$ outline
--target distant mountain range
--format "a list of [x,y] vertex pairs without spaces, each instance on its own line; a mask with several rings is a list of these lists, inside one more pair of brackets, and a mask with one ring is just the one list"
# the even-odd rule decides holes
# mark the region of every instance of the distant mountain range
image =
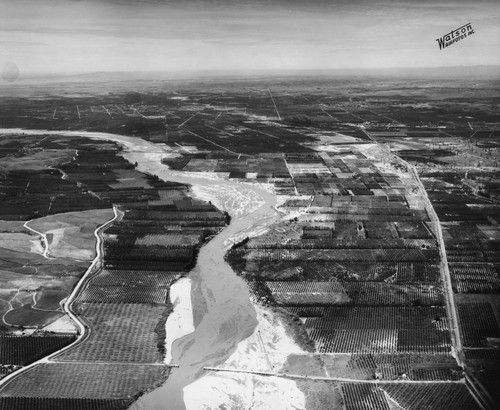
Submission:
[[106,72],[63,74],[26,74],[20,79],[30,83],[34,81],[65,82],[95,82],[144,80],[148,81],[174,79],[193,79],[226,78],[235,79],[239,78],[300,77],[394,77],[398,78],[467,79],[500,79],[500,65],[478,65],[472,66],[429,67],[415,68],[349,69],[299,70],[227,71],[221,70],[213,71],[161,72],[155,71],[133,72]]

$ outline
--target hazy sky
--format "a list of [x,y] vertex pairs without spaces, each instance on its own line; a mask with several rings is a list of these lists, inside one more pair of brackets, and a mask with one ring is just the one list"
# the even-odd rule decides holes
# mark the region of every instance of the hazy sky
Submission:
[[[291,69],[368,68],[500,64],[500,1],[468,1],[316,0],[234,0],[173,0],[0,0],[0,65],[12,60],[20,69],[21,73],[44,73],[112,71],[161,71]],[[472,23],[475,34],[441,51],[435,39],[468,22]]]

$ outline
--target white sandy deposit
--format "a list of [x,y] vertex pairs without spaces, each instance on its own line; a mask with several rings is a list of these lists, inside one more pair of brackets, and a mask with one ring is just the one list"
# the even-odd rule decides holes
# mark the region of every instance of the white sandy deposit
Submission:
[[[258,307],[256,321],[242,280],[235,277],[223,261],[224,249],[228,244],[228,239],[254,235],[264,231],[276,220],[276,196],[254,184],[248,184],[225,180],[215,173],[192,173],[173,171],[160,163],[162,158],[178,154],[138,138],[104,133],[76,131],[0,130],[0,134],[19,133],[35,135],[46,134],[88,137],[103,140],[115,141],[127,149],[121,154],[132,163],[137,162],[139,171],[154,174],[166,180],[192,184],[193,195],[209,200],[227,210],[233,218],[233,222],[202,249],[198,262],[205,261],[195,269],[197,290],[194,297],[190,279],[182,279],[171,287],[170,297],[175,307],[166,324],[166,363],[172,363],[172,357],[181,364],[163,386],[141,398],[136,404],[136,408],[164,409],[167,403],[176,405],[183,401],[188,409],[238,408],[279,409],[303,409],[305,405],[304,395],[296,386],[294,381],[277,377],[266,377],[250,374],[225,374],[211,372],[201,378],[196,377],[205,364],[238,369],[258,369],[279,371],[288,354],[299,354],[303,352],[285,332],[285,324],[280,323],[280,319]],[[198,306],[197,327],[193,326],[194,307],[191,300],[202,304]],[[207,310],[203,313],[203,302]]]
[[[305,409],[305,396],[297,387],[295,381],[278,377],[267,377],[251,374],[212,371],[184,388],[184,402],[188,410],[224,408],[231,409]],[[281,318],[277,317],[256,304],[255,308],[257,315],[258,324],[251,336],[239,343],[235,352],[222,364],[217,368],[260,372],[279,372],[289,354],[307,354],[293,340],[287,332]]]
[[191,333],[195,330],[193,322],[193,315],[191,297],[191,280],[188,278],[181,278],[170,287],[170,301],[174,306],[174,310],[167,319],[165,326],[166,332],[166,351],[165,364],[172,364],[172,343],[176,340],[186,335]]
[[229,213],[233,217],[239,218],[257,209],[264,204],[263,199],[253,190],[248,188],[243,184],[240,186],[226,186],[221,184],[208,186],[202,185],[194,185],[191,190],[192,194],[198,199],[212,202],[218,208]]
[[212,372],[184,389],[184,400],[187,410],[207,410],[218,409],[245,410],[249,409],[270,410],[282,410],[305,409],[305,398],[303,393],[298,390],[294,381],[278,377],[269,377],[247,374],[216,373]]

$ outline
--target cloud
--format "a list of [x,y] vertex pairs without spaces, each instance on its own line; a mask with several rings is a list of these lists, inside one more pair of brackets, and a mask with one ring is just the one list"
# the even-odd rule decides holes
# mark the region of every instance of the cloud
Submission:
[[21,0],[14,2],[0,0],[3,6],[0,18],[0,45],[3,51],[12,52],[27,70],[44,69],[104,71],[108,70],[173,69],[182,70],[187,67],[218,69],[248,67],[292,69],[296,68],[365,67],[412,65],[442,65],[444,54],[435,53],[435,38],[452,28],[471,21],[477,31],[474,46],[466,49],[471,55],[457,54],[445,64],[467,63],[475,59],[477,64],[485,64],[487,58],[500,62],[500,56],[492,56],[491,49],[500,48],[500,38],[495,36],[500,3],[438,0],[433,2],[336,0],[248,0],[147,1],[109,0],[64,1],[58,0],[33,1]]

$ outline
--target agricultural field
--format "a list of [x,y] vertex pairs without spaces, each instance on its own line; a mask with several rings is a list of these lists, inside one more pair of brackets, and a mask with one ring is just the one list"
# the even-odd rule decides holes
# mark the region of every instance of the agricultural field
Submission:
[[85,302],[114,303],[140,303],[165,304],[168,298],[169,287],[182,276],[185,272],[145,271],[135,271],[103,270],[99,275],[92,278],[88,285],[79,297],[78,301]]
[[164,322],[170,310],[167,306],[154,306],[142,303],[84,303],[73,308],[90,328],[90,336],[85,342],[67,352],[57,356],[57,361],[83,362],[101,362],[108,363],[112,362],[129,363],[155,363],[162,362],[164,358],[161,337],[165,326]]
[[94,259],[96,255],[95,250],[95,240],[94,231],[96,226],[101,225],[113,217],[113,213],[108,209],[77,212],[68,212],[61,214],[52,215],[35,219],[29,222],[27,226],[32,229],[43,234],[47,237],[47,257],[62,258],[66,257],[85,261],[90,261]]
[[[29,378],[13,379],[28,383],[16,393],[15,381],[11,393],[3,391],[3,400],[22,391],[23,398],[12,398],[8,406],[63,404],[52,400],[61,396],[59,379],[81,363],[83,373],[79,374],[80,385],[90,384],[77,394],[71,386],[63,388],[77,407],[107,406],[111,408],[122,408],[130,403],[132,397],[164,380],[169,368],[163,364],[165,356],[165,323],[172,309],[169,299],[169,288],[193,266],[197,250],[207,238],[225,226],[228,217],[209,204],[190,199],[186,185],[164,182],[155,177],[135,171],[135,166],[118,156],[119,147],[106,143],[48,135],[35,141],[29,137],[7,138],[9,148],[18,147],[18,151],[5,154],[26,157],[24,161],[17,161],[15,168],[6,158],[6,180],[13,183],[5,186],[8,202],[2,202],[9,215],[1,222],[4,235],[2,239],[2,294],[3,324],[0,345],[2,377],[49,354],[54,353],[78,340],[71,348],[29,371],[37,379],[47,372],[51,383],[40,397]],[[96,228],[111,220],[115,215],[119,218],[103,233],[98,233],[101,239],[101,256],[71,308],[86,328],[84,339],[74,324],[63,322],[67,316],[62,306],[83,273],[96,256]],[[112,387],[99,390],[99,371],[105,378],[115,373],[114,364],[132,363],[135,367],[123,367],[122,376]],[[27,195],[35,202],[39,199],[46,202],[29,213],[22,207],[15,206],[16,197]],[[50,163],[29,151],[51,152],[54,160]],[[49,173],[53,178],[39,179],[50,165]],[[69,327],[70,334],[60,333]],[[100,363],[94,370],[91,363]]]
[[35,408],[41,410],[65,410],[69,409],[80,410],[119,410],[127,407],[129,404],[129,400],[111,399],[88,399],[66,398],[24,397],[0,397],[0,407],[15,410],[22,410],[30,408]]
[[58,350],[71,343],[75,340],[75,336],[71,334],[60,334],[39,333],[34,335],[26,336],[4,335],[0,336],[0,376],[3,377],[18,369],[44,357]]
[[[424,141],[427,147],[440,147],[447,145],[450,151],[447,158],[441,158],[430,165],[420,158],[414,159],[441,224],[452,288],[457,309],[461,339],[464,349],[465,362],[469,377],[483,386],[489,394],[491,402],[500,402],[497,386],[500,379],[499,367],[494,360],[476,360],[471,358],[496,354],[500,341],[500,321],[499,302],[500,266],[498,262],[498,252],[500,248],[500,231],[498,227],[500,209],[496,184],[498,180],[498,155],[494,132],[485,132],[481,129],[474,129],[458,140]],[[453,171],[448,170],[451,164]]]
[[[301,319],[304,327],[317,352],[322,354],[357,353],[371,354],[375,357],[380,354],[442,354],[450,351],[451,344],[438,265],[440,259],[430,220],[424,207],[419,203],[421,192],[405,167],[394,161],[390,170],[365,155],[362,149],[350,147],[334,153],[286,155],[285,159],[293,164],[291,174],[295,182],[312,178],[311,170],[315,170],[315,179],[310,192],[302,192],[297,188],[299,195],[310,195],[309,200],[301,203],[284,202],[284,211],[297,217],[278,223],[264,234],[233,248],[227,257],[234,269],[246,279],[253,299],[257,302],[270,307],[279,307]],[[324,179],[339,189],[337,194],[316,190],[323,187]]]
[[[258,79],[204,82],[109,83],[105,91],[95,84],[82,84],[76,95],[65,95],[65,88],[39,89],[38,99],[0,98],[1,126],[47,129],[46,135],[3,136],[0,146],[0,171],[5,179],[0,188],[1,273],[0,309],[6,350],[23,338],[27,346],[15,361],[8,352],[2,376],[56,349],[62,344],[80,339],[75,345],[13,380],[0,390],[0,405],[18,406],[93,408],[126,408],[133,400],[166,379],[171,370],[165,363],[165,324],[172,310],[170,287],[192,270],[201,247],[232,221],[227,209],[193,197],[200,190],[138,170],[146,164],[126,160],[128,154],[116,143],[50,134],[59,130],[108,132],[155,144],[155,151],[143,163],[159,162],[181,180],[185,175],[264,189],[276,198],[273,222],[240,238],[225,256],[230,266],[245,282],[251,302],[269,316],[284,318],[279,324],[303,352],[266,352],[272,370],[281,353],[288,373],[312,370],[321,377],[357,379],[365,383],[344,383],[299,378],[295,386],[305,394],[307,408],[324,408],[334,402],[348,409],[477,409],[477,385],[494,394],[500,334],[499,188],[497,86],[486,81],[455,83],[400,79],[386,83],[376,80],[368,87],[345,80],[319,77],[314,79]],[[118,217],[101,233],[102,257],[81,288],[71,308],[85,327],[85,335],[48,335],[42,327],[64,320],[62,305],[96,254],[94,230],[113,217],[113,206]],[[16,336],[30,326],[42,331],[36,353],[29,335]],[[270,347],[277,333],[257,333],[261,344]],[[198,321],[208,307],[194,306]],[[231,334],[233,325],[224,323],[222,334]],[[471,97],[462,99],[465,88]]]
[[436,410],[446,408],[461,409],[465,410],[472,409],[481,409],[470,394],[465,386],[461,384],[450,383],[442,384],[386,384],[382,383],[374,384],[347,384],[342,384],[342,390],[345,400],[346,409],[350,410],[359,409],[365,410],[372,409],[391,409],[394,404],[405,409],[423,409]]
[[57,324],[66,317],[62,305],[95,256],[96,252],[94,230],[114,216],[109,203],[100,200],[78,185],[78,181],[71,181],[57,167],[72,160],[76,154],[74,147],[70,148],[64,141],[56,141],[46,138],[12,137],[2,138],[1,171],[4,181],[1,188],[3,198],[0,219],[1,240],[0,307],[1,320],[0,329],[2,341],[0,349],[1,355],[2,377],[14,369],[27,365],[70,344],[75,340],[76,328],[70,324],[61,327]]
[[378,374],[385,380],[418,380],[422,381],[429,380],[460,380],[463,376],[463,369],[458,366],[455,359],[450,355],[446,353],[386,353],[376,354],[358,352],[351,354],[347,353],[331,354],[324,354],[319,356],[329,374],[335,374],[339,377],[351,379],[366,380],[373,380],[374,375]]
[[2,391],[2,397],[58,398],[101,399],[111,399],[130,400],[133,396],[159,382],[168,376],[169,367],[144,364],[113,364],[73,363],[69,364],[61,363],[43,363],[29,370],[26,374],[10,383],[8,391]]

